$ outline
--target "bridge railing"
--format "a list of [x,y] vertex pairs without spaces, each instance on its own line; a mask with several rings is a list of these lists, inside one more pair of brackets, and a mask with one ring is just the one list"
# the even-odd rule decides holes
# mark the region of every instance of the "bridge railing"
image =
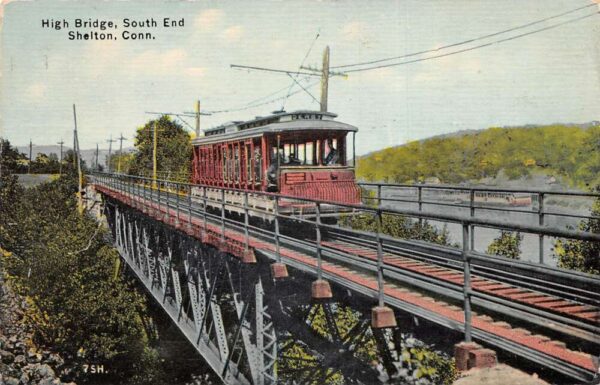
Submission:
[[[339,260],[376,273],[378,286],[377,296],[380,307],[385,305],[384,283],[387,277],[398,279],[416,286],[463,301],[465,341],[472,341],[471,310],[473,301],[479,305],[494,303],[497,310],[515,316],[522,314],[529,321],[542,325],[550,321],[580,330],[592,337],[600,333],[599,327],[515,303],[473,290],[471,283],[473,263],[481,276],[487,269],[490,276],[505,274],[507,282],[558,295],[563,292],[572,299],[598,306],[600,302],[600,279],[596,276],[543,265],[494,257],[472,251],[469,232],[473,226],[484,227],[591,242],[600,242],[600,234],[555,227],[541,224],[531,225],[472,216],[385,207],[379,201],[374,205],[351,205],[272,193],[151,179],[135,176],[93,173],[94,183],[103,185],[128,197],[158,204],[174,210],[178,219],[201,218],[205,230],[210,223],[219,225],[221,238],[225,239],[227,229],[237,230],[244,234],[246,248],[250,245],[249,238],[253,237],[274,242],[276,260],[282,263],[281,246],[313,251],[316,259],[315,273],[319,279],[323,277],[323,256]],[[462,241],[459,249],[434,245],[416,241],[400,241],[381,232],[383,215],[388,215],[458,224],[462,227]],[[398,248],[409,245],[434,263],[462,268],[463,284],[459,296],[455,285],[404,271],[384,263],[384,249],[392,247]],[[346,232],[356,239],[361,239],[367,244],[374,245],[377,260],[371,261],[346,255],[325,245],[323,241],[324,233]],[[346,215],[368,214],[374,216],[376,224],[376,232],[359,231],[324,222],[323,207],[330,213],[333,208]],[[302,238],[281,232],[281,220],[291,220],[314,230],[314,238]],[[310,216],[292,216],[280,212],[281,203],[298,202],[312,207]],[[274,229],[270,230],[250,224],[250,216],[260,216],[272,221]],[[249,198],[262,197],[273,202],[272,209],[249,204]],[[225,215],[229,210],[242,214],[243,220],[237,220]],[[518,275],[528,274],[527,279]]]
[[[581,220],[596,219],[600,221],[600,217],[583,212],[589,211],[595,200],[600,199],[600,193],[565,190],[535,189],[521,188],[502,188],[479,186],[467,186],[419,184],[402,184],[367,182],[357,183],[368,193],[363,196],[363,201],[367,204],[376,204],[388,207],[416,206],[419,211],[435,210],[458,211],[467,211],[470,217],[480,216],[501,215],[523,222],[536,222],[540,227],[550,222],[563,222],[565,227],[576,228]],[[545,263],[545,250],[544,246],[545,234],[538,234],[538,263]],[[475,225],[470,227],[470,237],[471,249],[475,249]]]

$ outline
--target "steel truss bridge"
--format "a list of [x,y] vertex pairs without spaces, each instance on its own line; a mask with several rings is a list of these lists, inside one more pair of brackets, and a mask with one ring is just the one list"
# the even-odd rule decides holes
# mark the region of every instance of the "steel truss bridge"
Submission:
[[[474,227],[518,231],[539,236],[542,251],[544,237],[600,242],[600,235],[544,224],[544,217],[570,215],[543,210],[544,197],[552,192],[528,191],[540,198],[533,213],[540,218],[539,224],[528,225],[481,217],[474,189],[442,187],[466,192],[467,202],[436,203],[426,199],[425,186],[368,184],[362,187],[377,192],[366,197],[372,202],[362,205],[343,205],[275,194],[196,185],[124,175],[92,173],[87,194],[89,207],[98,205],[105,216],[119,252],[129,268],[225,384],[275,384],[286,374],[297,383],[324,382],[327,378],[340,374],[346,383],[369,384],[394,378],[401,367],[402,323],[395,322],[408,314],[447,330],[465,341],[475,340],[581,382],[590,381],[598,369],[596,357],[600,351],[600,281],[599,277],[545,265],[486,255],[473,249]],[[462,227],[462,241],[456,248],[391,237],[380,232],[385,216],[404,216],[420,221],[441,221]],[[377,226],[374,232],[352,230],[326,218],[333,208],[344,216],[367,215],[373,217]],[[451,205],[467,209],[467,215],[445,214],[423,208],[428,204]],[[386,198],[381,189],[415,189],[414,198]],[[351,307],[352,329],[345,330],[338,320],[348,316],[345,307]],[[391,202],[414,202],[416,209],[393,209]],[[258,196],[274,202],[270,209],[252,204]],[[303,215],[279,209],[287,205],[303,206]],[[523,209],[495,206],[486,209],[506,212]],[[561,192],[592,199],[598,195]],[[298,354],[298,347],[311,356]]]

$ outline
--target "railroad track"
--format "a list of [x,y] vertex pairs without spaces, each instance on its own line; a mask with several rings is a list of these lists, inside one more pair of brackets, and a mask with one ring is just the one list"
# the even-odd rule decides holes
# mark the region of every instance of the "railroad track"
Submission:
[[[585,275],[552,268],[475,254],[472,258],[473,275],[472,302],[478,313],[473,314],[473,337],[481,341],[582,381],[589,380],[595,370],[594,358],[586,352],[597,353],[600,344],[598,322],[598,280]],[[462,256],[460,250],[432,245],[421,242],[382,237],[383,241],[386,302],[392,306],[452,329],[462,331],[464,327],[463,311],[460,305],[463,299],[462,282]],[[377,250],[372,234],[363,233],[359,236],[336,226],[323,225],[324,239],[320,245],[323,258],[323,276],[333,282],[374,298],[377,292],[376,267]],[[209,231],[218,236],[223,230],[225,239],[239,244],[244,242],[245,222],[209,213],[205,215],[202,205],[196,204],[181,210],[181,220],[201,229],[203,222]],[[293,234],[280,234],[281,260],[293,267],[311,274],[315,273],[317,246],[313,240],[295,238]],[[250,246],[260,255],[276,260],[273,231],[249,225],[248,230]],[[171,194],[160,205],[137,195],[134,200],[174,216],[181,198]],[[538,333],[542,327],[568,338],[554,339]]]
[[[570,318],[591,325],[590,331],[600,334],[600,280],[576,272],[570,273],[563,270],[480,254],[480,257],[472,262],[472,287],[477,291]],[[419,242],[386,238],[383,244],[383,256],[385,264],[455,285],[461,288],[463,284],[462,255],[460,250],[446,247],[438,247]],[[375,241],[348,235],[341,228],[338,232],[328,231],[323,244],[330,248],[371,260],[377,260],[377,247]]]

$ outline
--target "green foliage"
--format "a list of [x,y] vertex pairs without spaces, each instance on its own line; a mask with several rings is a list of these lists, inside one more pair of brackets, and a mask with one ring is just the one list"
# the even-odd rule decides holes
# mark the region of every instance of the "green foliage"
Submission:
[[121,154],[117,153],[118,154],[112,154],[110,160],[110,168],[112,172],[119,172],[126,174],[131,170],[133,166],[133,162],[135,161],[135,153],[125,153]]
[[[317,359],[303,343],[291,340],[283,341],[284,350],[277,363],[277,368],[279,375],[279,381],[283,384],[292,384],[298,382],[298,374],[303,370],[314,370],[320,367]],[[330,367],[326,369],[328,377],[326,381],[326,385],[344,385],[344,380],[341,372],[334,372]],[[304,380],[303,385],[324,385],[317,380],[309,381]]]
[[381,181],[401,183],[419,182],[429,177],[437,177],[444,183],[457,183],[489,177],[496,177],[501,170],[511,179],[526,177],[536,172],[560,176],[579,186],[593,186],[600,183],[600,126],[585,128],[575,126],[553,125],[538,127],[516,128],[490,128],[479,132],[441,138],[433,138],[375,152],[358,159],[357,168],[357,178],[372,181]]
[[502,230],[500,236],[494,239],[487,249],[487,254],[502,256],[513,259],[520,259],[520,255],[521,251],[520,249],[521,243],[523,239],[523,235],[518,232],[514,233],[515,232],[506,231]]
[[[119,257],[116,250],[105,242],[106,232],[94,219],[77,214],[75,196],[76,186],[72,178],[63,178],[28,189],[22,189],[11,182],[3,185],[0,212],[0,246],[13,253],[5,253],[3,262],[10,279],[32,305],[29,321],[35,332],[34,337],[38,343],[59,351],[72,363],[99,363],[110,369],[115,381],[122,383],[153,383],[155,379],[156,358],[149,349],[141,317],[146,313],[145,300],[124,277],[114,275],[114,266]],[[142,367],[138,364],[143,362],[149,364]],[[11,204],[4,204],[6,197]]]
[[[425,221],[420,222],[406,217],[390,214],[382,214],[381,232],[395,238],[408,239],[415,239],[422,240],[442,245],[451,245],[449,233],[446,228],[439,230]],[[349,227],[353,229],[372,232],[377,232],[377,224],[375,216],[370,214],[360,214],[358,215],[347,215],[340,218],[340,225],[344,227]]]
[[[431,385],[451,385],[457,377],[457,372],[454,361],[445,354],[405,333],[401,335],[401,366],[398,373],[398,377],[393,383]],[[332,335],[332,322],[335,322],[336,333],[343,341],[361,321],[360,313],[347,306],[337,303],[330,304],[331,317],[328,321],[323,307],[313,305],[309,312],[308,317],[311,321],[310,326],[315,333],[328,340],[333,340],[338,337]],[[277,364],[282,383],[291,383],[296,379],[295,374],[307,370],[313,371],[319,369],[319,361],[310,349],[299,341],[290,340],[282,342],[283,348],[281,357]],[[378,347],[373,335],[369,329],[354,352],[355,357],[376,367],[381,360],[378,354]],[[332,372],[330,368],[320,368],[330,375],[324,384],[343,384],[347,382],[340,372]],[[315,380],[307,383],[313,385],[322,384]]]
[[456,379],[458,375],[454,360],[447,357],[442,353],[435,350],[419,341],[409,337],[404,339],[401,357],[404,368],[408,369],[408,377],[420,380],[419,383],[427,384],[446,385],[451,385]]
[[130,174],[148,176],[152,176],[153,164],[153,130],[155,123],[157,130],[157,169],[159,174],[163,178],[185,182],[189,181],[191,166],[192,152],[191,137],[181,125],[173,121],[167,116],[163,116],[158,119],[150,121],[143,126],[137,129],[135,140],[135,144],[136,150],[134,154],[133,159],[126,172]]
[[[590,242],[575,240],[558,240],[555,244],[554,253],[558,260],[558,266],[562,268],[570,269],[592,274],[600,275],[600,242]],[[582,221],[579,226],[579,230],[587,232],[600,233],[600,219],[591,218]],[[600,217],[600,199],[597,199],[591,211],[590,216]],[[596,191],[600,191],[599,187]]]
[[[54,153],[47,154],[43,153],[38,153],[29,165],[28,156],[22,153],[19,153],[17,149],[11,145],[9,141],[0,138],[0,144],[2,148],[0,159],[0,165],[3,172],[9,172],[15,174],[21,174],[29,172],[35,174],[58,174],[60,170],[60,163],[59,156]],[[63,173],[71,172],[74,170],[73,159],[73,150],[69,150],[65,152],[62,164]]]
[[1,149],[0,154],[0,167],[3,173],[9,172],[10,173],[22,173],[27,171],[27,164],[25,161],[25,155],[18,152],[18,151],[15,147],[11,146],[10,141],[0,138],[0,145]]

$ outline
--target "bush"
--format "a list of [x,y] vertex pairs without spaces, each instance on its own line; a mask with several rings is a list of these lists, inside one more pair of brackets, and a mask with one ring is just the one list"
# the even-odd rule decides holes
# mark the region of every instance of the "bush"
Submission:
[[[10,279],[14,282],[20,293],[28,298],[34,309],[28,316],[37,343],[58,351],[70,362],[76,364],[101,364],[111,372],[110,377],[121,383],[153,383],[156,378],[155,370],[157,362],[156,355],[151,353],[141,318],[147,313],[144,298],[134,288],[132,283],[119,275],[115,276],[115,264],[119,257],[117,251],[104,240],[109,235],[94,219],[77,214],[75,195],[77,189],[73,179],[63,178],[25,190],[6,183],[2,189],[2,203],[7,195],[11,195],[11,205],[0,205],[0,245],[13,253],[6,253],[3,261]],[[141,361],[147,364],[140,368]]]
[[513,233],[515,232],[506,231],[502,230],[500,236],[493,240],[491,244],[488,246],[487,251],[488,254],[496,255],[518,260],[521,252],[520,248],[523,237],[519,232]]
[[[446,228],[439,230],[425,221],[420,222],[406,217],[388,214],[382,214],[382,233],[395,238],[408,239],[414,239],[426,241],[441,245],[452,246],[449,234]],[[347,227],[357,230],[373,232],[377,232],[377,223],[374,215],[363,214],[357,215],[349,215],[340,217],[340,226]]]
[[[558,240],[555,244],[554,249],[554,253],[558,260],[559,267],[583,272],[596,275],[600,274],[600,242],[590,242],[575,240]],[[591,218],[582,221],[579,226],[579,230],[587,232],[600,233],[600,219]],[[600,217],[600,199],[597,199],[591,211],[590,216]],[[600,191],[597,187],[596,191]]]

